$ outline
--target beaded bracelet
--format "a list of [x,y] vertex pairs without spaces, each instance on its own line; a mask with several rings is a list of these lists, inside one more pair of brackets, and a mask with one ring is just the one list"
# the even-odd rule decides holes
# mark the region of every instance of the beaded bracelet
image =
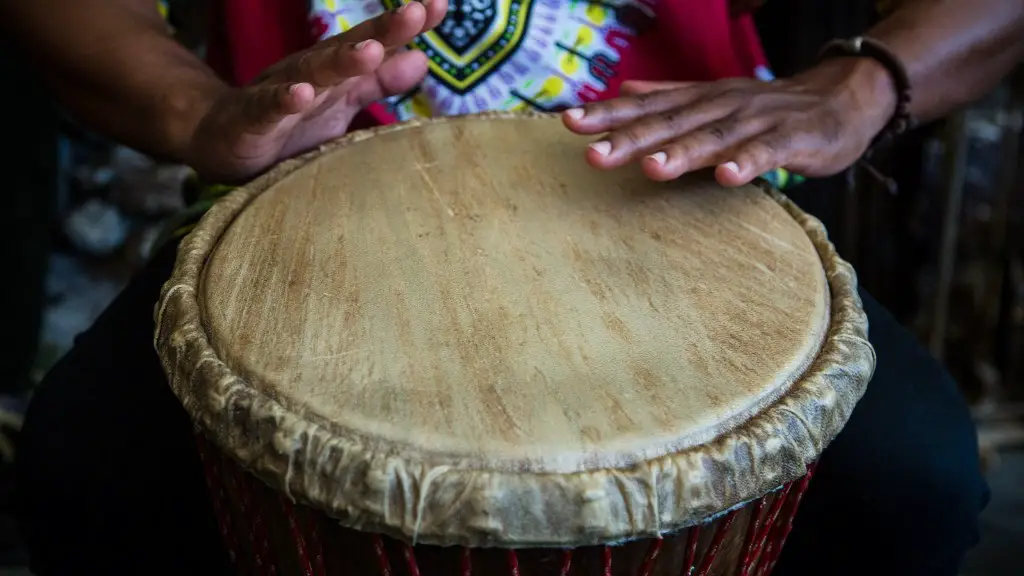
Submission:
[[[863,57],[873,59],[886,69],[892,79],[897,95],[896,108],[892,117],[883,129],[872,140],[869,151],[880,143],[888,142],[912,128],[915,123],[909,111],[912,89],[907,71],[899,58],[880,41],[867,37],[859,36],[849,39],[841,39],[833,40],[826,44],[819,53],[818,60],[835,57]],[[896,194],[896,183],[890,178],[886,177],[862,158],[857,163],[885,185],[891,193]]]

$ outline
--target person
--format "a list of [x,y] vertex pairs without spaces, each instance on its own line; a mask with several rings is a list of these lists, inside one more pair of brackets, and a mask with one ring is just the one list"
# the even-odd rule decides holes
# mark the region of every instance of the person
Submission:
[[[904,67],[912,98],[905,107],[897,70],[878,57],[831,57],[793,77],[773,81],[748,12],[757,2],[714,0],[621,0],[617,2],[538,0],[426,0],[401,4],[388,0],[224,0],[218,2],[207,64],[172,41],[152,0],[59,0],[4,4],[4,22],[40,65],[65,107],[95,129],[150,154],[190,164],[204,186],[187,221],[178,222],[175,238],[231,184],[244,182],[280,161],[366,124],[492,109],[562,110],[567,129],[595,137],[583,155],[599,171],[638,161],[651,178],[666,179],[707,166],[729,187],[782,168],[810,177],[837,173],[855,162],[895,117],[936,118],[984,94],[1020,59],[1024,34],[1024,0],[904,0],[868,34]],[[188,418],[167,386],[152,346],[152,307],[175,259],[172,239],[48,375],[28,411],[19,456],[23,529],[35,574],[224,574],[226,561],[205,491]],[[875,377],[844,430],[824,451],[775,574],[848,574],[953,575],[978,537],[978,517],[989,496],[978,465],[976,436],[963,400],[950,377],[870,295],[862,293],[878,358]],[[381,158],[382,167],[402,158]]]

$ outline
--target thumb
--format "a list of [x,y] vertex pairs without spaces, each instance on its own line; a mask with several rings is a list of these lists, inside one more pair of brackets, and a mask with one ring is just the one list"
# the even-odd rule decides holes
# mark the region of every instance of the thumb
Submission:
[[412,90],[422,82],[428,71],[428,65],[426,56],[418,50],[412,50],[397,53],[385,60],[374,73],[364,75],[353,82],[350,86],[351,96],[349,101],[354,103],[360,108],[365,107],[378,100],[394,95],[406,93]]
[[[292,117],[300,115],[311,107],[315,98],[315,89],[310,83],[292,83],[288,84],[265,85],[244,89],[237,93],[237,100],[224,102],[224,108],[236,108],[237,125],[233,127],[241,135],[266,136],[277,130],[283,122]],[[228,117],[232,116],[231,110],[221,110]]]
[[277,158],[301,114],[312,106],[314,101],[314,89],[309,83],[293,83],[255,86],[235,90],[225,95],[211,107],[192,134],[187,161],[197,172],[214,181],[227,183],[247,178],[271,165]]

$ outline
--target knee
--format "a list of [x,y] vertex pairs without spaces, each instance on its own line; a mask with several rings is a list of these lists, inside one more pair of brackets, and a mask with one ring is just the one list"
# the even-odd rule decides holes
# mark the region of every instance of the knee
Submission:
[[989,499],[989,488],[982,471],[976,428],[965,402],[950,379],[947,386],[940,387],[947,394],[920,395],[921,405],[907,407],[913,413],[907,423],[916,429],[894,444],[897,452],[890,454],[896,461],[891,470],[891,482],[901,487],[900,491],[915,508],[934,520],[938,528],[950,535],[948,545],[966,552],[978,542],[979,518]]
[[[865,294],[865,305],[872,327],[872,341],[879,355],[875,375],[844,429],[824,452],[796,522],[793,559],[801,556],[824,561],[827,550],[842,560],[842,574],[875,573],[932,576],[955,575],[964,556],[979,540],[979,517],[988,500],[988,488],[981,471],[976,432],[967,406],[950,376],[899,324]],[[883,573],[854,543],[866,538],[884,542],[890,553]]]
[[937,446],[930,450],[922,450],[920,454],[910,457],[908,463],[892,473],[901,475],[893,480],[895,492],[903,495],[907,505],[921,511],[925,511],[942,524],[976,529],[978,518],[987,504],[989,496],[988,486],[982,474],[976,445],[971,434],[972,445],[968,447],[952,445],[947,447]]
[[[777,571],[780,576],[819,574],[822,566],[831,566],[829,573],[838,576],[871,574],[909,576],[956,576],[966,555],[979,540],[979,516],[988,498],[988,488],[970,453],[955,452],[938,458],[926,450],[903,460],[898,467],[884,460],[861,462],[859,470],[844,466],[831,466],[827,460],[822,461],[800,508],[794,528]],[[884,563],[864,551],[872,541],[886,548]]]
[[976,544],[979,537],[979,518],[989,499],[989,488],[982,472],[976,434],[973,424],[967,422],[957,426],[951,426],[942,432],[927,446],[922,446],[916,455],[908,455],[907,475],[899,483],[915,508],[932,517],[937,524],[950,534],[949,546],[960,547],[965,552]]
[[980,515],[989,501],[989,488],[981,472],[976,449],[952,447],[942,453],[926,452],[913,461],[914,467],[905,469],[903,478],[894,479],[891,504],[893,513],[903,516],[889,530],[890,535],[897,542],[905,543],[909,553],[902,558],[903,564],[899,567],[902,574],[956,574],[969,551],[977,545],[980,539]]
[[853,521],[848,528],[863,535],[873,534],[883,541],[889,542],[900,551],[891,555],[890,573],[906,575],[954,575],[968,552],[977,545],[980,538],[980,515],[989,501],[989,488],[981,470],[975,431],[969,419],[949,419],[933,429],[924,428],[900,438],[894,438],[874,459],[859,462],[874,469],[870,472],[861,472],[846,485],[849,497],[845,516]]
[[[808,511],[809,524],[835,534],[835,538],[853,540],[868,537],[889,543],[890,551],[886,574],[942,576],[955,575],[964,557],[980,539],[980,515],[989,500],[989,490],[981,469],[975,428],[962,401],[954,395],[936,394],[918,394],[913,400],[888,406],[889,410],[869,410],[860,414],[860,420],[836,440],[823,457],[805,500],[813,508]],[[855,575],[857,560],[851,559],[848,573]],[[935,382],[927,382],[928,390],[936,390]],[[890,380],[871,384],[888,385]]]

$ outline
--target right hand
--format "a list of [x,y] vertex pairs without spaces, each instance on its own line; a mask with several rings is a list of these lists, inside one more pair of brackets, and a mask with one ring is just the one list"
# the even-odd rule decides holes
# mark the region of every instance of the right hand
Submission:
[[438,25],[447,13],[448,0],[419,0],[360,24],[345,33],[321,42],[274,65],[253,82],[243,88],[227,90],[216,99],[195,128],[186,155],[186,161],[204,180],[220,183],[233,183],[249,179],[284,159],[314,148],[324,142],[344,134],[356,113],[374,101],[410,90],[419,84],[427,73],[427,57],[418,51],[398,51],[418,35]]

